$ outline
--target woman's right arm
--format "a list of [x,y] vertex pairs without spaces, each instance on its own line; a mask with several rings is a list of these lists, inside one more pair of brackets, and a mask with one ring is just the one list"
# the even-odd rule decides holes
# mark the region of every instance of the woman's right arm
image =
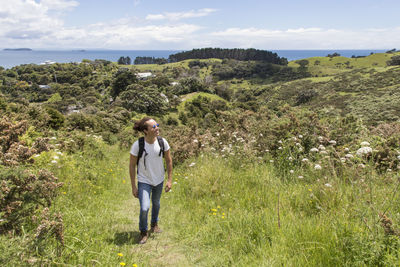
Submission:
[[137,160],[137,156],[132,156],[134,155],[130,154],[130,158],[129,169],[130,176],[132,188],[132,193],[134,197],[138,198],[138,190],[136,184],[136,174]]

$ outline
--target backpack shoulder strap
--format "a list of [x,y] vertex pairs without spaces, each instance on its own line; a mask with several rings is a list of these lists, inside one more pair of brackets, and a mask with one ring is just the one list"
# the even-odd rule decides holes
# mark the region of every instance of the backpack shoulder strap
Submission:
[[143,155],[145,142],[144,141],[144,137],[140,137],[138,140],[139,144],[139,150],[137,158],[137,171],[139,167],[139,161],[142,156]]
[[157,136],[157,140],[159,144],[160,148],[159,156],[162,156],[160,155],[164,156],[164,150],[165,148],[163,138],[161,136]]

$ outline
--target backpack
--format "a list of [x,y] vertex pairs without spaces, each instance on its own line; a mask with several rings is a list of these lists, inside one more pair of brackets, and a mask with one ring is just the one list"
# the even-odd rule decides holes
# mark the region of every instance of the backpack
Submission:
[[[143,156],[143,152],[145,152],[144,159],[144,165],[146,169],[146,160],[147,153],[145,149],[145,142],[144,137],[141,137],[138,139],[139,143],[139,150],[137,160],[137,172],[138,174],[139,165],[139,161],[142,156]],[[164,142],[162,137],[161,136],[157,136],[157,140],[160,147],[160,149],[159,156],[163,155],[164,157]]]

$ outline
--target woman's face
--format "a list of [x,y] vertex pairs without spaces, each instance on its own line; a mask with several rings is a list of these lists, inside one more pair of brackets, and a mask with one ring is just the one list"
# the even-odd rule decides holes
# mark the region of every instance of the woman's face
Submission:
[[159,124],[154,120],[152,119],[146,122],[147,128],[147,130],[145,130],[145,134],[153,136],[158,136],[159,134]]

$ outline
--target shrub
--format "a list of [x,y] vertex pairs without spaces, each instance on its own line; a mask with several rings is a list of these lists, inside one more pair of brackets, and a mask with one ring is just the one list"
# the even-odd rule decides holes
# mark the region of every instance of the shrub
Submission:
[[4,234],[5,233],[12,230],[19,233],[24,225],[28,225],[32,223],[32,216],[35,215],[37,211],[44,207],[50,207],[57,194],[57,189],[62,186],[62,183],[58,183],[58,179],[53,174],[46,170],[42,170],[36,175],[26,170],[20,168],[8,169],[10,168],[0,169],[1,186],[0,189],[0,214],[2,219],[0,222],[0,233]]

